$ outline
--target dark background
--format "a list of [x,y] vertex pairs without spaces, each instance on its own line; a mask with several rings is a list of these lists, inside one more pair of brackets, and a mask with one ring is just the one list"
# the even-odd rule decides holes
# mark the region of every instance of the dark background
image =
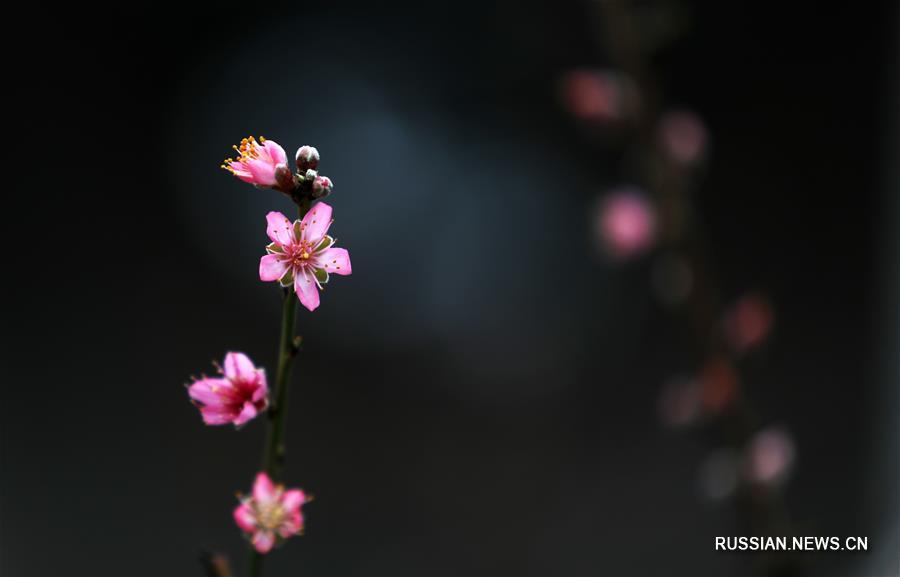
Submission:
[[[331,282],[316,313],[300,310],[299,327],[307,341],[293,376],[286,477],[317,497],[307,508],[307,534],[273,553],[266,566],[273,575],[722,575],[754,572],[754,555],[714,553],[713,536],[744,534],[728,503],[709,504],[697,494],[696,469],[711,446],[700,437],[667,431],[658,422],[654,404],[662,381],[685,368],[666,322],[649,295],[646,262],[615,267],[595,254],[588,213],[599,192],[618,179],[615,157],[591,146],[557,99],[557,80],[568,68],[609,64],[590,3],[427,3],[416,5],[294,3],[289,5],[73,7],[24,16],[6,25],[26,31],[10,58],[8,172],[12,202],[5,214],[7,340],[0,407],[0,575],[197,575],[200,550],[223,551],[240,566],[245,546],[230,517],[235,491],[249,489],[262,446],[262,422],[235,430],[204,427],[181,386],[229,350],[242,350],[274,372],[280,299],[275,288],[256,279],[267,210],[291,208],[275,193],[245,186],[217,167],[240,137],[260,133],[293,150],[310,143],[322,152],[321,172],[335,180],[333,232],[353,256],[354,274]],[[712,134],[711,160],[696,206],[724,296],[762,288],[776,305],[777,327],[750,378],[751,394],[766,421],[790,428],[799,450],[786,501],[802,535],[869,536],[868,554],[805,554],[802,569],[807,575],[897,575],[897,561],[897,247],[897,6],[707,2],[678,5],[691,25],[653,59],[666,102],[698,111]]]

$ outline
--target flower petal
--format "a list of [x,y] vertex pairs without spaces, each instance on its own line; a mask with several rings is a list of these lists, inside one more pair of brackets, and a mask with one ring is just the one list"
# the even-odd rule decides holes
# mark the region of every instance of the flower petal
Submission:
[[311,208],[304,217],[301,223],[302,239],[309,241],[313,246],[317,246],[327,232],[332,220],[332,207],[324,202],[319,202]]
[[288,513],[298,509],[306,502],[306,498],[304,492],[298,489],[293,489],[284,492],[281,499],[281,505]]
[[273,165],[282,164],[287,164],[287,157],[283,148],[277,143],[271,140],[266,140],[263,145],[268,155],[273,160]]
[[241,411],[233,421],[234,425],[239,427],[256,417],[258,413],[257,409],[252,402],[245,402]]
[[250,359],[245,354],[238,352],[230,352],[226,354],[224,362],[224,373],[226,378],[232,381],[249,382],[255,382],[258,378],[258,372]]
[[234,520],[241,529],[246,532],[253,532],[256,528],[256,520],[251,508],[246,503],[242,503],[236,507],[233,513]]
[[283,255],[277,254],[268,254],[260,258],[259,275],[261,281],[277,281],[287,272],[290,263]]
[[258,530],[253,536],[251,541],[256,551],[262,554],[266,554],[273,548],[275,541],[275,536],[272,531],[264,530]]
[[282,538],[286,539],[301,532],[303,527],[303,516],[298,512],[284,519],[278,529],[278,533]]
[[270,502],[277,498],[277,491],[269,476],[264,472],[260,472],[256,477],[253,488],[253,497],[256,501],[264,503]]
[[205,424],[210,425],[223,425],[232,423],[235,417],[235,413],[232,406],[204,406],[200,408],[201,415]]
[[316,255],[316,265],[331,274],[348,275],[352,274],[352,269],[349,254],[347,250],[342,248],[329,248]]
[[208,406],[220,406],[229,402],[232,396],[232,385],[228,380],[220,378],[206,378],[194,382],[188,389],[188,393],[191,398]]
[[266,217],[267,221],[267,235],[272,241],[282,245],[290,245],[294,243],[294,237],[292,231],[292,223],[280,212],[273,211],[268,213]]
[[243,161],[249,171],[253,176],[253,182],[258,185],[263,186],[271,186],[276,183],[275,172],[275,165],[260,159],[251,159]]
[[313,311],[320,305],[320,299],[318,290],[318,286],[313,277],[306,269],[295,271],[294,288],[296,293],[300,301],[308,310]]

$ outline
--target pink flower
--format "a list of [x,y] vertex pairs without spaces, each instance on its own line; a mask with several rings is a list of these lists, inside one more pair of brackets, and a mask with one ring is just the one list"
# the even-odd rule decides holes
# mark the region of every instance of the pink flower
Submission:
[[204,421],[208,425],[221,425],[232,422],[235,426],[241,426],[266,409],[268,405],[266,376],[263,369],[255,367],[247,356],[238,352],[228,352],[224,360],[224,370],[219,369],[224,378],[203,378],[196,381],[188,387],[189,396],[198,404]]
[[241,180],[258,186],[269,187],[276,185],[278,181],[277,172],[290,172],[287,168],[287,157],[283,148],[274,141],[268,140],[261,136],[258,143],[253,136],[241,140],[240,146],[232,146],[240,155],[236,161],[228,157],[222,164],[222,168],[229,171]]
[[625,188],[608,195],[601,204],[597,226],[601,241],[608,254],[614,258],[622,260],[637,256],[649,249],[654,240],[656,229],[656,216],[653,206],[639,190],[631,188]]
[[774,313],[772,307],[767,299],[759,294],[751,293],[740,298],[730,311],[726,315],[724,321],[725,336],[733,348],[738,352],[746,352],[761,345],[770,333],[774,323]]
[[756,434],[749,444],[746,456],[746,473],[751,481],[762,484],[775,484],[784,480],[789,473],[794,461],[796,451],[793,439],[785,430],[775,427],[769,427]]
[[666,153],[677,162],[683,164],[691,164],[701,159],[705,153],[708,139],[707,129],[701,120],[695,115],[688,111],[675,111],[666,113],[660,121],[659,132],[660,141]]
[[260,472],[256,477],[251,497],[243,497],[233,513],[234,519],[240,528],[246,533],[255,549],[262,554],[268,553],[274,546],[278,540],[283,540],[297,534],[302,534],[304,523],[301,506],[311,500],[299,489],[286,490],[282,485],[274,485],[266,473]]
[[563,75],[560,85],[563,104],[574,116],[582,120],[603,124],[622,120],[636,107],[637,91],[628,78],[611,71],[601,70],[573,70]]
[[352,271],[349,255],[346,249],[331,247],[336,240],[326,234],[332,221],[332,206],[321,202],[312,207],[303,219],[292,222],[279,212],[270,212],[267,216],[267,233],[272,242],[267,247],[268,254],[261,258],[259,270],[260,279],[264,281],[280,281],[281,285],[287,287],[292,285],[300,301],[308,310],[313,311],[319,306],[320,300],[318,291],[329,279],[329,274],[350,275]]

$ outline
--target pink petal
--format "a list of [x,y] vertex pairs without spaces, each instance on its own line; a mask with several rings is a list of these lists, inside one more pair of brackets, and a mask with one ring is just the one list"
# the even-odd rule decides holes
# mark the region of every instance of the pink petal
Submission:
[[226,378],[232,381],[249,382],[255,382],[258,377],[257,369],[245,354],[238,352],[230,352],[226,354],[224,362],[224,373]]
[[245,402],[239,415],[235,418],[233,422],[235,426],[240,426],[253,419],[258,413],[256,407],[250,402]]
[[301,222],[301,230],[302,238],[310,242],[313,246],[317,246],[327,232],[332,220],[332,207],[324,202],[319,202],[310,209]]
[[251,542],[257,551],[262,554],[266,554],[273,548],[275,541],[275,536],[273,532],[265,530],[261,530],[254,533],[254,534]]
[[[258,380],[251,396],[251,401],[254,403],[258,403],[266,399],[268,391],[267,383],[265,371],[262,369],[257,369],[258,376]],[[269,403],[265,402],[262,407],[257,407],[261,410],[265,408]]]
[[276,489],[268,475],[264,471],[257,474],[253,488],[253,498],[260,502],[269,502],[277,498],[277,493]]
[[229,164],[229,166],[232,170],[232,173],[241,180],[245,182],[251,183],[255,182],[254,181],[253,177],[246,165],[242,162],[238,161],[234,161]]
[[282,213],[273,211],[268,213],[266,217],[267,221],[267,234],[272,241],[282,245],[290,245],[294,243],[293,230],[292,224]]
[[272,160],[274,165],[281,164],[287,164],[287,157],[283,148],[273,140],[266,140],[263,145],[268,155]]
[[278,534],[285,539],[297,534],[301,531],[303,524],[302,515],[297,513],[284,520],[278,528]]
[[200,410],[204,423],[208,425],[222,425],[232,423],[235,416],[234,410],[230,406],[226,407],[214,406],[203,406]]
[[242,503],[237,507],[236,507],[233,513],[234,519],[238,526],[245,532],[253,532],[256,528],[256,520],[251,509],[248,505]]
[[270,186],[276,183],[275,172],[275,165],[260,159],[249,159],[244,162],[254,179],[254,183],[263,186]]
[[352,269],[349,254],[347,250],[342,248],[328,248],[317,254],[316,257],[317,267],[325,269],[329,274],[348,275],[352,274]]
[[291,512],[295,510],[299,510],[300,506],[304,504],[306,499],[303,491],[295,489],[293,490],[289,490],[284,493],[281,499],[282,506],[286,511]]
[[318,287],[311,274],[305,269],[295,271],[294,286],[295,291],[300,301],[308,310],[313,311],[319,306],[320,302]]
[[262,257],[260,261],[259,272],[260,281],[277,281],[286,273],[289,267],[289,262],[283,255],[275,254],[269,254]]
[[189,397],[200,402],[207,406],[221,406],[230,402],[232,395],[232,385],[228,380],[219,378],[207,378],[196,381],[188,389]]

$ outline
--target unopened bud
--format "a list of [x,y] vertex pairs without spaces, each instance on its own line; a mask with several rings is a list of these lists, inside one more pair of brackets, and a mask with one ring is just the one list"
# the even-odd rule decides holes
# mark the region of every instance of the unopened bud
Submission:
[[312,186],[312,196],[317,199],[323,198],[330,194],[333,187],[333,183],[328,177],[322,176],[317,176],[314,180]]
[[294,185],[293,174],[286,164],[278,164],[275,169],[274,173],[278,189],[285,191],[289,191],[293,189]]
[[316,169],[320,158],[319,154],[316,148],[308,145],[304,145],[297,150],[295,158],[298,169],[302,172],[308,169]]
[[306,170],[303,176],[305,181],[309,182],[313,182],[317,177],[318,175],[317,171],[316,171],[312,169],[307,169],[309,170]]

